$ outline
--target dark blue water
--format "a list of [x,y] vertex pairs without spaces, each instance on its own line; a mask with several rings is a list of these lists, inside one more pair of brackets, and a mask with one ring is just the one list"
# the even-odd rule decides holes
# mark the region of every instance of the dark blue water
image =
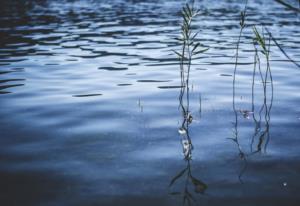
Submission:
[[[195,200],[192,205],[262,205],[299,205],[300,173],[300,68],[288,60],[272,41],[270,63],[272,71],[274,91],[271,100],[269,82],[267,93],[268,107],[260,113],[264,97],[262,83],[259,78],[255,78],[255,102],[252,101],[252,84],[254,49],[252,43],[252,25],[265,24],[289,56],[300,64],[300,15],[271,0],[250,0],[245,28],[240,46],[240,55],[236,78],[236,96],[237,120],[232,107],[232,85],[235,57],[235,49],[239,31],[239,15],[245,2],[208,0],[196,2],[202,13],[194,20],[194,29],[199,32],[197,40],[210,49],[192,62],[190,82],[190,109],[194,119],[188,130],[193,144],[192,159],[189,166],[192,176],[207,186],[203,194],[195,192],[193,183],[185,184],[185,173],[169,188],[170,181],[187,166],[182,151],[182,138],[178,131],[183,117],[179,108],[180,78],[178,60],[172,50],[181,48],[176,38],[180,33],[180,11],[185,2],[168,0],[139,1],[133,0],[73,0],[39,0],[33,1],[1,1],[0,8],[0,206],[37,206],[142,205],[182,205],[186,188]],[[252,111],[252,105],[256,110],[248,116],[244,111]],[[297,1],[289,1],[293,6],[298,7]],[[231,140],[238,133],[238,141]],[[265,110],[270,111],[267,120]],[[262,57],[262,68],[266,64]]]

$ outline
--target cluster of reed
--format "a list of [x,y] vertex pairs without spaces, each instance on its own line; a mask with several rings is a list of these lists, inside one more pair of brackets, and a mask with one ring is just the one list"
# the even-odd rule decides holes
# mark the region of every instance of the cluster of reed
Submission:
[[[257,30],[257,25],[252,26],[252,30],[253,58],[252,86],[251,91],[252,106],[250,110],[242,109],[237,109],[236,98],[236,93],[238,68],[240,55],[240,48],[243,36],[244,30],[249,27],[246,23],[248,0],[246,0],[244,9],[240,12],[240,20],[239,24],[240,28],[239,34],[235,50],[235,64],[233,72],[232,93],[232,106],[234,114],[234,118],[233,137],[229,138],[235,143],[238,149],[239,156],[245,163],[240,171],[239,176],[240,181],[242,182],[241,178],[247,167],[247,157],[256,153],[265,152],[270,138],[269,128],[270,126],[270,117],[273,101],[273,78],[270,63],[271,40],[287,58],[298,67],[300,66],[297,62],[292,60],[272,35],[270,31],[265,27],[261,25],[261,31]],[[179,98],[179,105],[182,115],[181,127],[179,129],[183,149],[184,159],[187,162],[186,167],[173,177],[170,183],[170,187],[181,178],[185,177],[183,192],[171,192],[171,194],[178,195],[183,195],[183,205],[188,204],[189,206],[194,199],[192,194],[189,190],[189,182],[195,187],[195,192],[200,193],[204,193],[207,188],[207,185],[192,175],[191,164],[193,146],[191,138],[189,134],[189,126],[193,120],[193,116],[190,110],[190,76],[192,61],[195,56],[204,53],[208,48],[203,48],[201,44],[196,39],[198,32],[194,32],[192,26],[193,20],[200,12],[194,8],[194,1],[192,0],[183,7],[182,12],[181,37],[177,38],[182,48],[178,51],[174,51],[179,59],[180,74],[181,86]],[[254,122],[254,130],[251,141],[250,152],[245,152],[240,143],[239,136],[239,114],[248,119],[252,118]],[[258,101],[256,97],[256,88],[257,77],[261,83],[259,90],[263,91],[263,97],[262,101]],[[287,5],[282,1],[276,1],[293,10],[298,10]],[[259,109],[256,109],[255,105],[259,105]]]

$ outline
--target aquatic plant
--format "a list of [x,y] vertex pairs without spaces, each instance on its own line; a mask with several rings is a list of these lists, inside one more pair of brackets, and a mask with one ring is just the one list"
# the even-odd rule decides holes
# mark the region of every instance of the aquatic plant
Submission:
[[[195,41],[198,33],[192,31],[192,22],[195,17],[199,14],[199,11],[194,8],[194,0],[184,6],[182,10],[182,17],[183,21],[181,27],[181,37],[178,39],[182,47],[180,52],[174,51],[179,59],[180,71],[181,87],[179,97],[179,107],[181,110],[182,118],[183,116],[181,126],[178,131],[181,137],[181,142],[183,150],[184,159],[186,162],[186,167],[173,177],[168,187],[170,187],[181,178],[185,177],[184,188],[182,192],[171,192],[171,194],[176,195],[182,195],[183,199],[183,205],[191,205],[192,201],[195,201],[192,194],[189,190],[189,184],[193,184],[195,193],[204,193],[207,188],[206,184],[192,175],[191,165],[193,145],[189,133],[189,126],[193,121],[193,117],[190,111],[190,85],[189,87],[190,71],[193,57],[207,50],[207,48],[201,49],[201,44]],[[201,96],[199,96],[199,102],[200,106],[199,111],[201,114]]]
[[254,57],[254,66],[252,76],[252,87],[251,96],[252,110],[253,112],[252,117],[255,125],[254,129],[254,133],[253,133],[251,142],[250,146],[250,150],[252,153],[254,141],[256,136],[260,133],[261,129],[262,116],[262,112],[264,107],[263,103],[259,109],[258,116],[260,118],[256,118],[255,107],[255,83],[256,79],[257,69],[258,67],[258,72],[262,83],[264,80],[261,68],[260,58],[258,54],[258,49],[257,49],[255,40],[253,40],[253,45],[255,54]]
[[[270,137],[269,129],[270,127],[270,115],[272,107],[273,101],[273,79],[270,64],[270,46],[271,36],[268,32],[268,40],[265,34],[266,29],[262,27],[262,33],[259,32],[255,26],[253,26],[253,31],[254,35],[253,39],[254,55],[254,59],[252,77],[251,95],[251,99],[252,106],[251,111],[247,110],[241,110],[237,110],[235,104],[235,86],[236,88],[235,78],[233,82],[233,106],[235,118],[234,127],[234,136],[230,139],[234,141],[238,149],[239,153],[239,157],[244,161],[244,165],[241,169],[239,173],[239,179],[242,184],[242,176],[245,172],[248,166],[247,157],[254,154],[262,151],[266,152],[266,150]],[[245,119],[250,119],[251,113],[254,123],[254,133],[253,133],[250,145],[250,151],[249,153],[242,149],[241,145],[239,141],[238,126],[238,111],[239,111]],[[257,72],[259,76],[262,84],[263,96],[263,101],[258,111],[258,115],[257,117],[255,106],[255,84]],[[261,54],[265,59],[266,67],[263,71],[261,64]],[[271,90],[269,94],[268,83],[270,83]],[[235,71],[236,71],[237,62],[236,60]],[[255,145],[254,142],[258,142]]]
[[179,60],[180,71],[181,87],[179,98],[179,104],[182,111],[183,116],[183,120],[181,128],[179,130],[180,133],[186,133],[187,137],[186,139],[192,147],[190,139],[188,135],[188,129],[189,125],[192,121],[193,117],[190,111],[189,106],[189,98],[190,86],[189,82],[190,76],[190,71],[193,57],[208,50],[208,48],[202,49],[200,42],[197,42],[196,39],[198,32],[193,32],[192,27],[192,23],[194,18],[199,14],[199,10],[194,8],[194,1],[190,1],[192,2],[186,4],[182,9],[181,14],[182,12],[181,36],[177,38],[182,47],[180,52],[174,51],[177,56],[178,56]]
[[[192,1],[191,3],[187,3],[183,8],[181,14],[182,12],[182,18],[183,20],[181,26],[181,36],[177,39],[182,46],[181,50],[179,52],[174,50],[175,54],[178,56],[180,64],[180,68],[181,88],[181,92],[179,98],[182,103],[183,97],[187,92],[186,99],[187,105],[189,105],[189,101],[188,99],[189,95],[188,93],[190,88],[189,87],[190,71],[193,57],[208,50],[208,48],[202,49],[200,42],[197,42],[196,39],[198,32],[192,32],[192,22],[195,17],[199,14],[199,10],[194,9],[194,2]],[[182,110],[187,114],[189,113],[182,106]]]
[[[263,88],[263,103],[260,110],[259,114],[261,120],[261,112],[264,111],[264,127],[262,130],[261,127],[262,126],[256,127],[260,129],[255,132],[251,142],[251,152],[254,153],[261,152],[263,146],[266,153],[266,148],[268,144],[270,137],[269,131],[270,123],[270,115],[273,103],[273,95],[274,91],[273,80],[270,64],[270,46],[271,46],[270,42],[272,37],[269,32],[268,35],[269,37],[267,41],[264,34],[265,28],[262,28],[262,34],[260,34],[254,25],[253,30],[255,36],[253,42],[255,49],[255,59],[256,57],[255,64],[257,62],[259,66],[259,70],[262,82]],[[260,59],[256,45],[260,47],[260,51],[265,58],[266,62],[266,68],[263,74],[260,67]],[[257,135],[259,136],[258,141],[256,148],[254,152],[252,150],[254,139]],[[270,95],[270,99],[268,102],[268,82],[269,80],[271,91]]]
[[[280,45],[277,41],[276,39],[272,34],[266,27],[265,29],[269,36],[275,44],[279,49],[284,56],[291,62],[299,68],[300,68],[300,64],[298,63],[290,57]],[[300,6],[300,2],[299,0],[299,4]]]
[[238,39],[236,44],[235,55],[235,60],[233,76],[232,89],[233,93],[232,94],[232,104],[234,115],[233,137],[227,139],[231,139],[236,145],[238,149],[239,155],[240,158],[244,161],[244,165],[240,172],[239,177],[240,182],[242,182],[241,178],[247,166],[247,160],[244,152],[243,151],[239,142],[238,125],[238,112],[244,113],[244,115],[247,115],[245,111],[240,110],[240,111],[237,110],[236,105],[235,98],[236,100],[236,77],[238,65],[239,55],[240,44],[243,31],[246,26],[245,22],[246,18],[246,14],[247,10],[248,0],[245,0],[245,5],[243,11],[241,11],[240,16],[240,20],[239,25],[240,27]]

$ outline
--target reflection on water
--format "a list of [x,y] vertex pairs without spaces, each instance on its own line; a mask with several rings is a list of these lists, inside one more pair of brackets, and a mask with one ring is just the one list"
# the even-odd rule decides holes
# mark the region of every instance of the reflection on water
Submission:
[[[241,13],[240,20],[240,31],[237,44],[235,58],[235,64],[233,78],[233,97],[232,104],[235,118],[234,127],[234,133],[232,138],[230,138],[237,146],[239,154],[239,158],[243,161],[243,165],[239,173],[239,179],[242,184],[242,176],[245,172],[248,166],[248,162],[247,158],[251,155],[262,152],[266,153],[267,148],[270,138],[270,127],[271,111],[273,103],[273,96],[274,92],[273,83],[273,79],[270,64],[271,40],[272,36],[270,32],[268,32],[268,39],[266,39],[264,32],[269,30],[262,28],[262,35],[258,32],[255,26],[253,27],[254,39],[253,37],[254,57],[254,66],[252,74],[251,97],[251,110],[243,109],[237,109],[236,104],[236,86],[236,77],[238,69],[239,53],[239,48],[243,31],[246,26],[245,22],[247,15],[247,7],[248,2],[246,1],[244,9]],[[248,153],[246,149],[242,148],[239,137],[239,114],[241,114],[244,119],[248,120],[252,117],[254,124],[254,131],[250,143],[250,150]],[[265,68],[262,68],[261,56],[263,56],[265,64]],[[261,102],[256,100],[262,94],[263,98]],[[259,105],[259,110],[256,109],[255,105]],[[241,104],[240,105],[241,108],[246,107]],[[255,93],[257,89],[259,92]]]
[[[61,205],[71,206],[110,205],[176,206],[197,199],[196,205],[248,205],[298,205],[300,198],[296,195],[300,188],[299,97],[299,64],[300,50],[299,13],[271,0],[250,0],[240,26],[239,21],[246,1],[218,0],[206,0],[196,1],[201,13],[193,19],[191,30],[199,33],[189,48],[201,53],[185,60],[180,58],[183,41],[177,38],[181,31],[183,1],[169,0],[17,0],[1,0],[0,5],[0,182],[0,205],[44,206]],[[270,57],[266,58],[261,44],[257,41],[253,45],[253,24],[270,49]],[[240,38],[237,62],[234,55],[243,21],[245,25]],[[286,0],[293,8],[298,8],[298,0]],[[180,115],[178,115],[178,94],[180,94],[179,103]],[[181,143],[177,143],[179,131]]]
[[[261,65],[261,61],[258,52],[259,52],[256,45],[258,43],[254,42],[255,55],[254,58],[253,81],[252,79],[252,103],[253,119],[255,124],[255,128],[253,136],[251,142],[251,153],[261,152],[263,147],[263,151],[266,152],[267,146],[269,142],[270,138],[270,134],[269,130],[270,126],[270,119],[271,111],[273,103],[273,94],[274,94],[272,74],[269,61],[270,55],[270,44],[271,36],[269,36],[269,40],[268,51],[264,52],[265,56],[266,65],[266,69],[262,72]],[[257,113],[255,110],[255,82],[257,73],[256,68],[258,64],[258,74],[260,78],[262,84],[263,96],[263,102],[260,107],[258,111],[258,118],[256,117]]]
[[186,163],[186,167],[177,174],[171,181],[169,186],[171,187],[174,183],[183,178],[183,187],[182,192],[171,192],[171,194],[176,195],[182,195],[183,201],[183,205],[190,205],[195,200],[191,191],[189,189],[191,183],[194,188],[194,192],[199,193],[204,193],[207,188],[207,185],[199,179],[196,178],[192,173],[192,155],[193,147],[192,140],[190,136],[190,125],[193,121],[193,117],[192,113],[190,109],[190,71],[191,69],[193,56],[199,54],[203,52],[203,50],[197,50],[200,44],[194,42],[197,33],[192,31],[191,25],[193,21],[193,18],[197,15],[198,11],[194,7],[194,2],[190,3],[192,4],[187,4],[182,10],[183,19],[183,23],[181,39],[182,45],[181,53],[175,52],[179,58],[179,62],[181,83],[181,87],[179,97],[179,107],[181,111],[182,117],[181,126],[178,130],[181,137],[181,141],[184,158]]
[[232,104],[234,115],[234,127],[233,136],[234,137],[230,138],[236,145],[238,149],[240,159],[244,161],[244,165],[241,170],[239,174],[239,180],[242,182],[241,178],[247,166],[247,160],[240,143],[239,137],[238,126],[239,128],[238,116],[238,112],[240,111],[246,119],[249,115],[249,111],[245,110],[239,110],[236,107],[236,78],[238,66],[241,38],[243,36],[243,32],[246,25],[245,24],[245,19],[247,14],[247,10],[248,2],[247,0],[245,2],[244,10],[241,12],[240,19],[240,29],[236,47],[234,72],[233,73],[233,95]]
[[[244,109],[236,109],[235,104],[236,95],[233,96],[233,105],[235,117],[234,130],[234,136],[232,139],[236,144],[239,151],[239,156],[244,162],[244,166],[241,170],[239,177],[240,181],[242,181],[241,178],[247,167],[247,156],[262,152],[266,153],[267,148],[270,138],[270,127],[271,111],[273,103],[273,82],[272,75],[268,58],[266,59],[267,63],[267,67],[263,72],[261,66],[261,62],[258,49],[254,41],[254,65],[252,78],[251,97],[251,104],[252,102],[251,110]],[[241,114],[242,117],[247,120],[253,119],[254,127],[254,131],[251,139],[249,152],[245,152],[245,149],[242,148],[239,142],[239,133],[238,129],[239,123],[239,119],[238,114]],[[256,94],[255,90],[263,91],[263,97],[262,101],[256,100]],[[257,92],[258,93],[257,97],[260,97],[261,92]],[[242,108],[244,107],[241,104],[240,106]],[[234,88],[238,85],[234,85]],[[270,78],[270,81],[267,79]],[[258,106],[258,109],[255,107]],[[258,85],[259,87],[255,86]]]
[[0,78],[3,74],[3,78],[0,81],[0,94],[6,94],[11,93],[8,89],[13,87],[22,86],[25,84],[23,83],[17,83],[20,82],[24,82],[25,80],[26,79],[12,78],[8,78],[10,79],[5,78],[6,75],[10,73],[21,71],[24,69],[22,68],[13,68],[13,69],[6,71],[0,71]]

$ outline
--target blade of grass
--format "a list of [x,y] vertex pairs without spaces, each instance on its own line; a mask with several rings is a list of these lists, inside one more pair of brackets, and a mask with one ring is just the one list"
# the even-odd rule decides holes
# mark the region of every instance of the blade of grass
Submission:
[[283,49],[277,41],[273,36],[270,31],[266,28],[265,29],[275,44],[279,49],[285,56],[285,57],[298,67],[300,68],[300,64],[299,64],[295,61],[289,57],[289,56]]
[[276,2],[286,7],[287,8],[296,12],[299,12],[300,14],[300,9],[293,6],[289,4],[284,1],[280,0],[275,0]]

